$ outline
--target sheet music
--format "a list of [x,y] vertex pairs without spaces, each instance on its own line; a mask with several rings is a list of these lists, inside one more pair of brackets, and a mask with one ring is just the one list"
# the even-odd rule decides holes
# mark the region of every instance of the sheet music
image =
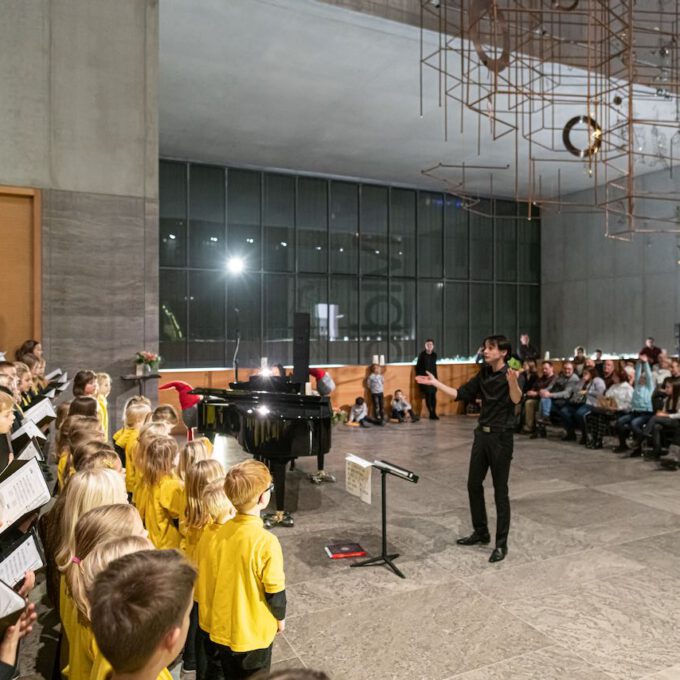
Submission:
[[353,454],[346,455],[346,490],[347,492],[360,498],[365,503],[371,504],[371,493],[372,463]]
[[31,421],[36,424],[46,420],[51,421],[56,419],[56,413],[49,399],[45,398],[29,408],[24,412],[24,420]]
[[61,393],[68,389],[69,385],[70,385],[70,381],[67,381],[62,383],[57,387],[57,391]]
[[12,590],[9,586],[4,583],[0,583],[0,618],[3,618],[23,609],[26,605],[22,597]]
[[[31,439],[29,442],[16,457],[17,460],[29,460],[32,458],[36,458],[39,460],[43,460],[42,452],[41,452],[40,448],[36,445],[35,441]],[[2,578],[0,575],[0,579]]]
[[62,375],[62,373],[61,369],[56,369],[44,376],[44,379],[48,382],[52,381],[53,380]]
[[44,565],[41,555],[36,543],[35,536],[32,532],[28,538],[19,544],[16,549],[4,558],[0,565],[0,579],[12,588],[23,579],[26,572],[30,570],[35,571],[43,567]]
[[29,439],[36,438],[42,440],[46,439],[45,435],[40,430],[31,420],[23,421],[22,427],[11,435],[11,440],[14,441],[23,436],[28,436]]
[[68,372],[63,372],[57,379],[58,382],[65,384],[68,382]]
[[0,519],[2,523],[0,530],[0,534],[25,514],[40,507],[50,500],[50,493],[41,471],[37,460],[34,458],[26,462],[22,461],[15,461],[6,468],[4,479],[0,483]]

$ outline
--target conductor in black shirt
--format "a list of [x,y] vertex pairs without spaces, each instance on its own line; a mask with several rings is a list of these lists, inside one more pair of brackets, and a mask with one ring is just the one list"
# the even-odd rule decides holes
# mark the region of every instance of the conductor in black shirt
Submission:
[[495,562],[503,560],[507,553],[507,541],[510,523],[510,509],[508,482],[513,449],[514,407],[521,401],[522,393],[518,383],[518,371],[509,368],[506,363],[511,354],[511,344],[504,336],[496,335],[485,338],[483,345],[484,363],[477,375],[458,389],[445,385],[430,373],[416,378],[419,384],[437,387],[457,400],[471,401],[481,396],[481,410],[471,452],[467,485],[474,532],[456,542],[461,545],[489,544],[490,538],[484,496],[483,482],[490,467],[493,481],[495,503],[497,512],[496,545],[488,561]]
[[434,343],[433,339],[426,339],[424,346],[424,350],[419,354],[415,369],[417,382],[419,382],[421,393],[425,400],[427,408],[429,412],[429,418],[435,420],[440,420],[436,413],[436,387],[429,383],[423,383],[418,380],[418,376],[426,376],[430,373],[436,380],[437,376],[437,355],[434,351]]

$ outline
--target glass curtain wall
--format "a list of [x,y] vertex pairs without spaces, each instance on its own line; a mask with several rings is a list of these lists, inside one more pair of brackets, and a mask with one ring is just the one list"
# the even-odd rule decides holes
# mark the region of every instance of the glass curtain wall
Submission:
[[[437,192],[164,160],[160,162],[160,346],[165,368],[231,367],[238,340],[240,366],[258,366],[262,356],[272,363],[292,363],[293,313],[308,312],[311,318],[311,359],[314,364],[368,364],[374,355],[384,355],[388,362],[411,362],[427,337],[434,337],[440,358],[467,357],[474,354],[482,338],[491,333],[505,333],[516,345],[520,331],[530,333],[532,344],[540,345],[540,216],[535,208],[505,200],[482,199],[478,212],[465,211],[457,198]],[[245,268],[240,274],[231,274],[225,263],[231,258],[241,258]]]

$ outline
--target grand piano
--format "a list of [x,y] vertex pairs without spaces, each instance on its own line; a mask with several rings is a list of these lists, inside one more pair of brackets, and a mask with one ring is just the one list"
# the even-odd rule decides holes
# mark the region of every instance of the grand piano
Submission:
[[323,456],[329,451],[331,443],[332,410],[328,397],[308,396],[300,393],[304,386],[285,377],[254,375],[247,381],[230,383],[230,389],[195,388],[192,393],[204,396],[198,408],[198,431],[212,439],[217,434],[234,436],[243,449],[268,465],[274,479],[276,513],[265,516],[265,525],[294,526],[293,516],[285,510],[285,483],[287,466],[300,456],[317,456],[323,470]]

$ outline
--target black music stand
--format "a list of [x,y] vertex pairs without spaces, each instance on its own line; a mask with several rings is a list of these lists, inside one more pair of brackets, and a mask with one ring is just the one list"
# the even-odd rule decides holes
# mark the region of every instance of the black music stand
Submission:
[[387,549],[387,526],[386,481],[387,475],[390,474],[413,483],[417,483],[419,477],[414,473],[399,466],[380,460],[375,460],[372,466],[381,472],[382,510],[382,551],[379,556],[356,562],[349,566],[353,567],[376,566],[384,564],[388,566],[398,576],[405,579],[405,576],[393,562],[400,554],[388,554]]

